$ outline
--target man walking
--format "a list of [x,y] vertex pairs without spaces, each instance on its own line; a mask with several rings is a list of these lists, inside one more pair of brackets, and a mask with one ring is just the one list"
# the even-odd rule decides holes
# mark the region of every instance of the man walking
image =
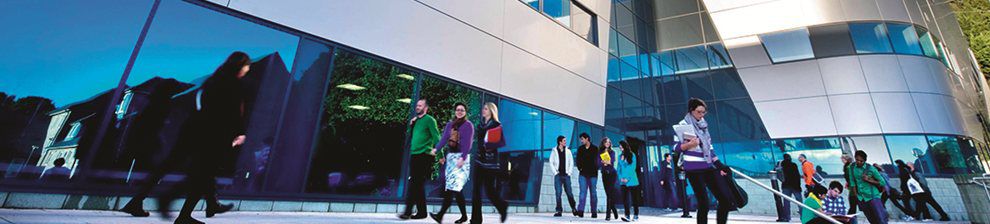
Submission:
[[803,173],[804,181],[805,186],[809,194],[813,188],[816,184],[815,179],[815,166],[812,162],[808,161],[805,154],[799,154],[799,160],[801,164],[802,168],[801,169]]
[[590,190],[590,200],[591,218],[597,218],[597,195],[596,191],[597,189],[598,173],[600,166],[599,148],[591,144],[590,137],[587,133],[580,133],[579,138],[581,145],[577,154],[578,160],[576,165],[580,173],[579,180],[580,193],[579,194],[579,201],[577,211],[577,217],[584,217],[585,199]]
[[858,206],[867,218],[870,224],[884,224],[888,222],[886,210],[881,200],[881,193],[878,186],[886,186],[887,184],[876,168],[870,165],[866,164],[867,154],[861,150],[855,152],[855,163],[848,167],[850,194],[855,194],[858,200]]
[[[398,216],[401,220],[414,219],[426,219],[428,213],[426,205],[425,190],[425,181],[430,175],[436,152],[435,146],[441,137],[438,129],[436,120],[431,116],[427,114],[429,107],[426,99],[419,99],[415,105],[416,116],[410,120],[409,127],[407,133],[411,135],[410,150],[411,157],[409,175],[409,185],[405,204],[406,206],[404,212]],[[414,205],[418,212],[412,216],[412,209]]]
[[561,217],[563,210],[561,197],[562,189],[566,194],[573,215],[577,216],[577,211],[575,207],[575,201],[572,193],[570,176],[573,172],[574,161],[572,152],[566,145],[566,137],[562,136],[557,136],[557,144],[550,156],[550,165],[554,174],[554,185],[556,200],[556,212],[553,217]]
[[[793,163],[791,156],[788,154],[784,154],[781,163],[781,167],[783,174],[783,181],[781,189],[782,193],[786,196],[791,197],[798,201],[803,201],[801,185],[801,180],[802,178],[795,163]],[[792,213],[790,201],[785,201],[782,203],[782,208],[780,216],[778,220],[780,222],[790,222]]]
[[660,168],[660,187],[661,195],[660,208],[665,209],[669,211],[673,210],[678,207],[677,199],[674,193],[675,186],[675,182],[672,164],[672,157],[669,152],[664,154],[664,159],[661,163]]

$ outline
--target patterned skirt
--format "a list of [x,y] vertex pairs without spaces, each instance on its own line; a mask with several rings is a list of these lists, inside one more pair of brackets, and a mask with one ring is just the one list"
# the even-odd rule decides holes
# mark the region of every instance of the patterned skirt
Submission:
[[469,160],[470,154],[464,159],[465,161],[463,166],[457,168],[457,161],[461,158],[463,154],[459,153],[450,153],[446,156],[445,169],[446,178],[445,183],[445,189],[451,191],[456,191],[460,192],[463,188],[469,178],[471,164]]

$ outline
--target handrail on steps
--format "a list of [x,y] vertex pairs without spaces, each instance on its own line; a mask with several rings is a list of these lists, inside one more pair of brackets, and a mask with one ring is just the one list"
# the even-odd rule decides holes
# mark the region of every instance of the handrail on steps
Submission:
[[729,168],[737,175],[740,176],[749,181],[764,189],[773,193],[776,195],[781,197],[798,205],[805,209],[807,209],[813,212],[818,216],[832,223],[837,224],[843,224],[830,216],[818,210],[812,208],[799,201],[784,194],[783,193],[773,189],[745,174],[733,168]]

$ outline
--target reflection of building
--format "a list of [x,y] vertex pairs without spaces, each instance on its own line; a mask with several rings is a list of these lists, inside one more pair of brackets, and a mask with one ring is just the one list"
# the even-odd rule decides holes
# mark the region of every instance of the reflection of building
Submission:
[[57,108],[48,114],[51,118],[46,138],[42,147],[41,156],[37,163],[37,166],[46,167],[53,167],[53,161],[59,158],[64,158],[66,161],[65,167],[71,168],[76,166],[77,159],[79,159],[80,143],[85,137],[90,131],[94,130],[94,126],[98,126],[97,117],[105,107],[107,102],[112,95],[114,91],[104,91],[88,99],[79,102],[73,103]]

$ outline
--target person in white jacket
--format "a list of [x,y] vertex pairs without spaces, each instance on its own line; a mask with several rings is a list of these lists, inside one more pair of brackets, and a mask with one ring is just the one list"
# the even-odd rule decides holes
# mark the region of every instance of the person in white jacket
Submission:
[[571,149],[567,148],[566,143],[566,137],[558,135],[557,140],[558,145],[552,149],[549,162],[554,175],[554,185],[556,200],[556,210],[555,217],[561,217],[563,209],[562,205],[561,196],[562,188],[566,195],[573,214],[577,217],[577,212],[575,209],[575,202],[572,191],[570,174],[572,174],[575,166],[574,159]]

